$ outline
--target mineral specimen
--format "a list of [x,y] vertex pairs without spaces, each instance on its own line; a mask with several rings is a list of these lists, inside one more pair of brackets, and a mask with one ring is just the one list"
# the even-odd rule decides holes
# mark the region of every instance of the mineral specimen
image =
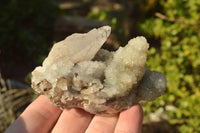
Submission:
[[127,109],[136,103],[141,100],[146,100],[150,101],[163,94],[166,88],[166,78],[162,73],[148,70],[146,66],[147,53],[149,45],[144,37],[138,37],[131,39],[125,47],[121,47],[115,52],[110,52],[100,48],[107,39],[111,31],[110,26],[103,26],[103,27],[89,31],[88,33],[82,34],[73,34],[62,41],[55,44],[51,50],[48,56],[44,61],[42,66],[36,67],[32,74],[32,87],[35,91],[48,97],[53,104],[62,108],[76,107],[84,109],[84,110],[93,114],[108,115],[112,115],[117,113],[124,109]]

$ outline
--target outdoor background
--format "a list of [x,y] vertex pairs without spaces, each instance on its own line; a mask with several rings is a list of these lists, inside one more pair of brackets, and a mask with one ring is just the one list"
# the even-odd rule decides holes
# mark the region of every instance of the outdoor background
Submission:
[[148,60],[147,64],[150,69],[159,71],[165,74],[167,78],[167,90],[165,94],[152,102],[141,102],[144,112],[143,133],[200,133],[200,0],[1,0],[0,5],[0,132],[4,131],[36,96],[30,87],[31,72],[36,66],[41,64],[54,43],[63,39],[67,36],[75,32],[83,33],[88,31],[95,27],[99,27],[105,25],[110,25],[112,28],[112,33],[104,47],[109,50],[115,50],[120,46],[126,45],[127,41],[132,38],[141,35],[146,37],[151,46],[148,53]]

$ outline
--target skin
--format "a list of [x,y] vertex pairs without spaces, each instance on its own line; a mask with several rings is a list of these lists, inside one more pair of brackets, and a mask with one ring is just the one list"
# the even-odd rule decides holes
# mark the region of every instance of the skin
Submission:
[[142,124],[143,114],[141,106],[137,104],[131,107],[130,109],[122,111],[119,115],[117,115],[110,117],[106,117],[95,115],[90,114],[80,109],[76,109],[74,108],[61,110],[55,106],[50,103],[49,99],[42,95],[35,100],[35,101],[31,103],[13,124],[7,129],[5,133],[11,133],[15,132],[24,133],[46,133],[50,132],[55,133],[140,133]]

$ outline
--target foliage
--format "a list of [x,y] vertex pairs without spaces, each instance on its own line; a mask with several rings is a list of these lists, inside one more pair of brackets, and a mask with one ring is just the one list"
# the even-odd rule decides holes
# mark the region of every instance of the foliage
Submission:
[[146,21],[142,24],[140,24],[140,30],[148,36],[160,41],[160,47],[151,47],[149,54],[148,67],[155,70],[163,72],[166,75],[168,83],[167,93],[153,103],[149,103],[146,105],[148,114],[152,108],[161,106],[172,105],[178,108],[174,110],[168,112],[170,117],[170,123],[173,124],[178,125],[180,132],[185,133],[191,133],[200,132],[200,107],[198,106],[200,102],[200,85],[199,87],[200,79],[200,15],[200,1],[192,0],[189,1],[185,0],[160,0],[155,2],[153,9],[146,10]]
[[124,40],[125,36],[124,35],[124,31],[122,27],[122,23],[120,22],[120,18],[122,18],[123,14],[118,11],[116,11],[112,9],[108,8],[109,9],[99,9],[95,11],[90,11],[87,16],[89,18],[104,22],[105,23],[106,23],[111,26],[112,30],[112,33],[116,34],[118,37],[118,41],[123,42],[125,42],[121,40]]
[[51,43],[53,30],[53,25],[57,12],[57,8],[51,3],[47,0],[18,0],[20,1],[14,0],[2,0],[0,6],[0,46],[2,59],[7,60],[14,60],[31,59],[37,59],[47,54]]

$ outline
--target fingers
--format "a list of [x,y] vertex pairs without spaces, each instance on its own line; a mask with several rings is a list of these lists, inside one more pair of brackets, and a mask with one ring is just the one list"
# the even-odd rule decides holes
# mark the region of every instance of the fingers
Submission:
[[140,133],[141,131],[142,122],[143,116],[143,112],[141,106],[138,104],[135,105],[130,108],[130,109],[122,111],[118,117],[118,115],[111,117],[109,117],[95,116],[91,122],[87,130],[86,129],[86,133],[123,133]]
[[61,133],[65,132],[76,133],[81,133],[86,131],[86,133],[101,133],[99,132],[108,133],[112,133],[110,132],[119,133],[140,133],[142,124],[143,114],[141,106],[137,104],[127,110],[122,111],[119,116],[117,115],[112,117],[94,116],[80,109],[65,109],[63,112],[58,108],[51,104],[48,99],[44,96],[40,96],[32,103],[28,107],[16,121],[7,129],[6,133],[17,132],[27,132],[31,133],[38,132],[49,132],[52,130],[53,133],[57,133],[57,132]]
[[15,122],[7,129],[6,133],[18,132],[22,133],[27,132],[32,133],[41,132],[45,133],[46,132],[50,132],[50,131],[56,122],[62,111],[58,108],[50,103],[50,102],[46,96],[41,95],[32,103],[27,107],[27,108]]
[[105,117],[96,115],[91,122],[87,130],[86,129],[86,133],[113,133],[118,119],[118,115],[117,115],[110,117]]
[[67,109],[63,110],[63,112],[60,117],[57,123],[52,131],[52,133],[84,133],[92,119],[93,115],[90,114],[80,109],[77,109],[73,108],[71,109]]
[[115,131],[114,133],[140,133],[141,131],[142,126],[143,114],[142,107],[138,104],[135,105],[130,108],[130,109],[122,111],[120,114],[118,122],[116,126]]

